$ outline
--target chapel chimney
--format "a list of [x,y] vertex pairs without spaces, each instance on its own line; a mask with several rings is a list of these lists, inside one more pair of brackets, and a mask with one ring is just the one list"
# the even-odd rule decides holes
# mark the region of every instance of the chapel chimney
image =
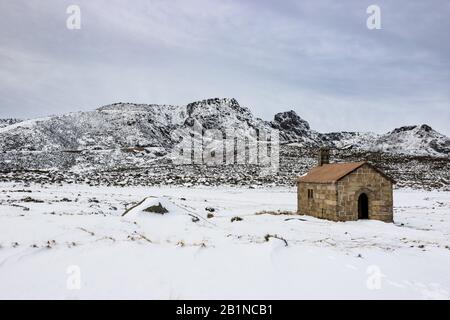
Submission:
[[318,158],[318,166],[321,166],[325,164],[329,164],[330,154],[330,149],[327,147],[322,147],[319,149]]

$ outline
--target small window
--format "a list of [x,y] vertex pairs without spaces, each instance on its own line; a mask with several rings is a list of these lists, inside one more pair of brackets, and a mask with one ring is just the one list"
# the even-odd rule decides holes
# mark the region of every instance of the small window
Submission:
[[308,189],[308,199],[313,199],[313,189]]

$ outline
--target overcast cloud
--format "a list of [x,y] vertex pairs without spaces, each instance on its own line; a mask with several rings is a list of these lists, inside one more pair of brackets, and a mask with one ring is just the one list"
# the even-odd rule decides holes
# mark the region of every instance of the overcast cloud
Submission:
[[[92,110],[102,105],[120,101],[145,103],[184,104],[209,97],[234,97],[261,118],[268,120],[277,112],[293,109],[319,131],[355,130],[385,132],[401,125],[426,123],[450,136],[450,2],[445,0],[423,1],[321,1],[223,1],[202,0],[122,1],[0,0],[0,117],[28,118],[84,110]],[[366,7],[374,3],[381,7],[382,30],[368,30],[366,26]],[[81,30],[67,30],[66,25],[66,7],[75,3],[81,7]]]

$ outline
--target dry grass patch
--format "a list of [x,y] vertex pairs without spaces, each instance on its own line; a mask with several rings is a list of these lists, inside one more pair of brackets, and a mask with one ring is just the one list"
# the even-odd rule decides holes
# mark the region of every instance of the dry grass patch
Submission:
[[262,215],[266,214],[279,216],[277,215],[296,215],[296,212],[289,211],[285,211],[281,210],[273,211],[264,210],[262,211],[256,212],[255,215]]

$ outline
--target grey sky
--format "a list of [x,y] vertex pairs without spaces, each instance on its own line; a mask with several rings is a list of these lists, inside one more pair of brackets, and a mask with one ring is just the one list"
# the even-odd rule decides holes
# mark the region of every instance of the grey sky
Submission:
[[[293,109],[319,131],[357,130],[383,132],[402,125],[427,123],[442,133],[450,134],[450,1],[365,1],[298,1],[227,1],[199,0],[123,1],[0,0],[0,117],[36,117],[82,110],[92,110],[99,106],[120,101],[126,102],[184,104],[209,97],[235,97],[242,104],[250,107],[257,116],[269,120],[277,112]],[[66,25],[66,7],[75,3],[81,7],[82,30],[67,30]],[[368,30],[366,26],[366,7],[374,3],[381,7],[382,30]]]

